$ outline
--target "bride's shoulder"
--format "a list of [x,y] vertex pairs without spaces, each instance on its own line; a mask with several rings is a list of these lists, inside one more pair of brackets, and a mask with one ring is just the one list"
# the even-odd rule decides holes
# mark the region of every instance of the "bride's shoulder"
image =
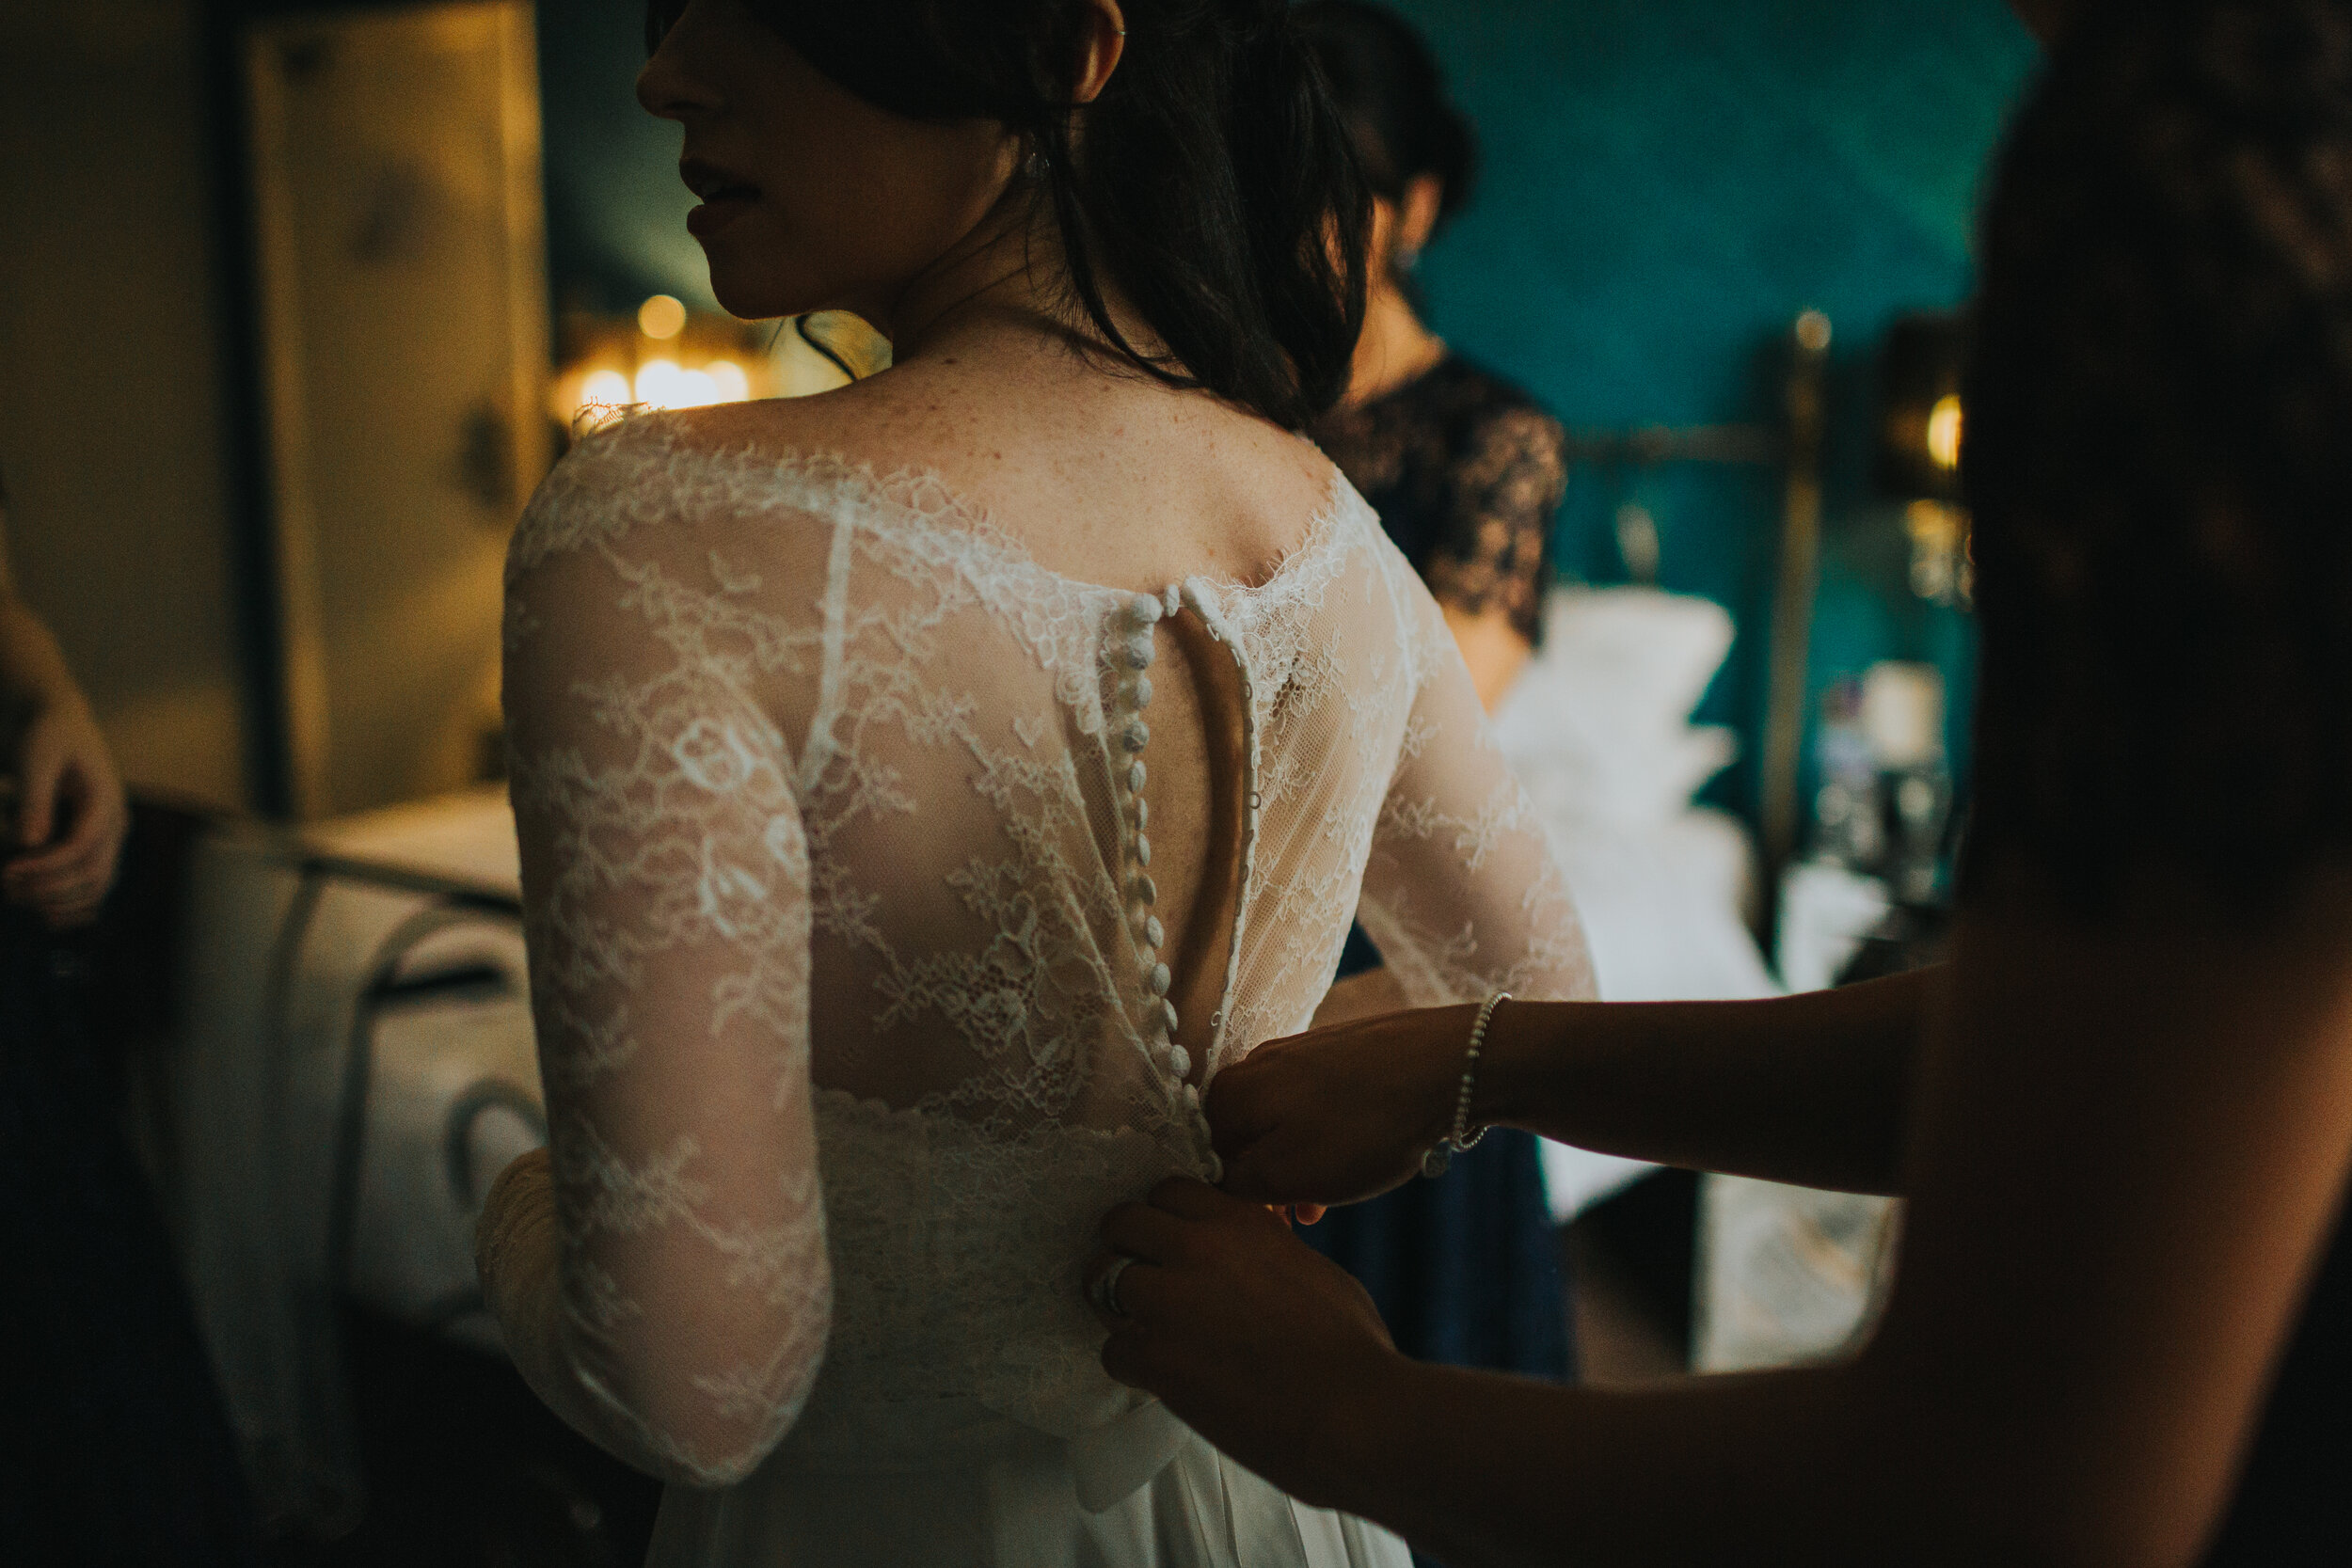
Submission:
[[823,424],[790,401],[772,401],[682,410],[618,409],[576,430],[573,444],[540,486],[518,525],[509,554],[510,573],[529,568],[552,556],[595,545],[657,553],[669,546],[700,547],[707,535],[723,531],[751,513],[765,515],[811,506],[806,485],[791,483],[796,475],[819,467]]

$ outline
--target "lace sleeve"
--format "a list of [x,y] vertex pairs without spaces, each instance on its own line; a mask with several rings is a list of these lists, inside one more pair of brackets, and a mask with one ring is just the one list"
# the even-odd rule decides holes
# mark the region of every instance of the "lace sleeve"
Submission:
[[1584,934],[1534,807],[1493,739],[1470,675],[1432,601],[1420,594],[1415,652],[1423,669],[1393,779],[1376,824],[1373,851],[1365,870],[1359,918],[1412,1006],[1431,1006],[1478,1000],[1498,990],[1527,1000],[1578,1000],[1595,995],[1594,974]]
[[690,657],[665,616],[661,571],[626,559],[607,538],[516,553],[508,589],[506,700],[535,1016],[550,1119],[551,1219],[525,1226],[528,1193],[485,1217],[485,1285],[521,1366],[551,1405],[628,1463],[690,1485],[727,1485],[756,1466],[798,1416],[827,1342],[831,1299],[808,1071],[810,900],[808,856],[781,734],[723,661]]
[[1542,600],[1549,575],[1548,540],[1566,483],[1565,436],[1557,422],[1537,408],[1514,404],[1493,409],[1479,416],[1462,451],[1453,455],[1445,487],[1446,521],[1424,567],[1435,596],[1447,607],[1473,615],[1501,611],[1531,643],[1539,633]]

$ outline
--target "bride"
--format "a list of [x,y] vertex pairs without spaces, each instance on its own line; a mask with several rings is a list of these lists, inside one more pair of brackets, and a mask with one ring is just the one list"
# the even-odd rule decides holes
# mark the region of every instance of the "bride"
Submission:
[[1361,307],[1363,204],[1344,137],[1278,0],[695,0],[654,8],[641,100],[685,128],[684,174],[718,297],[741,317],[853,309],[893,339],[896,368],[827,396],[634,418],[581,442],[544,485],[512,546],[506,705],[551,1149],[506,1171],[482,1220],[484,1283],[517,1363],[546,1402],[606,1449],[670,1481],[652,1551],[657,1563],[1403,1565],[1393,1536],[1288,1499],[1102,1371],[1103,1331],[1081,1288],[1098,1216],[1173,1174],[1216,1179],[1200,1091],[1255,1044],[1308,1023],[1358,910],[1408,1001],[1585,994],[1582,936],[1529,808],[1482,729],[1478,698],[1436,607],[1363,503],[1296,430],[1342,389]]

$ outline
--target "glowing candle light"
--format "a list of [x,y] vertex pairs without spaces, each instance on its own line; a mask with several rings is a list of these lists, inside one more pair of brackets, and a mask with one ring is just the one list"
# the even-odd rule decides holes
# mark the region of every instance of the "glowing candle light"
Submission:
[[750,398],[750,385],[745,370],[734,361],[723,358],[711,361],[703,368],[704,373],[711,380],[716,394],[711,401],[719,403],[733,403],[746,401]]
[[604,369],[591,372],[582,380],[578,401],[580,409],[594,406],[619,407],[628,404],[633,396],[629,379],[617,370]]
[[1940,467],[1947,470],[1957,468],[1960,461],[1964,418],[1962,399],[1957,395],[1947,395],[1937,402],[1929,415],[1926,435],[1927,447],[1931,459]]

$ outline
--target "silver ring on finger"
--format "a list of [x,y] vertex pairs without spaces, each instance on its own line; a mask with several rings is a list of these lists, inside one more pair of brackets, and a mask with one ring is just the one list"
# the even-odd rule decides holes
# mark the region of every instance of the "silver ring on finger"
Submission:
[[1095,1279],[1092,1292],[1094,1303],[1102,1310],[1111,1316],[1123,1318],[1128,1315],[1120,1303],[1118,1293],[1119,1280],[1123,1272],[1137,1260],[1132,1256],[1120,1254]]

